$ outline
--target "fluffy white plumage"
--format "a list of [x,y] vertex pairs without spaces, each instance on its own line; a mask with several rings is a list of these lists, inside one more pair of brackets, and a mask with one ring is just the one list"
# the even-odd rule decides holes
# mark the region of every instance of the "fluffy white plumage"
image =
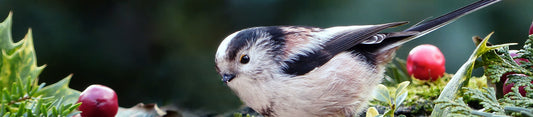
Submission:
[[230,35],[222,41],[215,55],[216,68],[222,79],[240,98],[244,103],[256,111],[265,116],[355,116],[363,110],[372,96],[375,87],[380,83],[383,76],[385,65],[394,57],[394,53],[401,44],[421,36],[439,28],[451,22],[460,17],[487,6],[500,1],[501,0],[482,0],[432,20],[419,24],[400,32],[380,33],[385,29],[405,24],[408,22],[398,22],[374,25],[342,26],[323,29],[314,27],[286,26],[257,27],[241,30]]

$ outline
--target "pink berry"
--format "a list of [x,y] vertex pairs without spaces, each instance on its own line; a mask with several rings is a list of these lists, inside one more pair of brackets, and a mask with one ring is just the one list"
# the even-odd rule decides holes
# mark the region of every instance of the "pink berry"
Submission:
[[412,49],[409,53],[407,60],[407,69],[408,73],[418,79],[423,80],[430,80],[434,81],[443,76],[443,75],[445,71],[445,59],[442,53],[439,49],[439,48],[433,45],[428,44],[424,44],[416,47]]
[[82,104],[78,109],[83,112],[81,112],[81,116],[84,117],[114,117],[116,114],[118,110],[118,101],[116,93],[110,88],[103,85],[91,85],[82,92],[79,97],[78,102],[82,102]]
[[[512,89],[511,89],[514,85],[514,83],[508,83],[508,79],[506,79],[506,81],[504,83],[503,89],[503,93],[504,95],[510,92],[512,92]],[[525,92],[524,86],[520,86],[519,88],[519,92],[522,96],[526,96],[526,90]],[[513,74],[516,75],[525,76],[527,75],[521,74]],[[529,82],[532,83],[533,83],[533,81]]]
[[505,81],[506,83],[507,77],[508,75],[515,74],[515,72],[508,72],[504,74],[500,77],[500,82]]
[[[517,53],[520,51],[516,50],[509,50],[509,53],[511,57],[515,57],[521,55]],[[529,60],[524,58],[515,58],[517,59],[513,59],[517,64],[521,65],[521,61],[525,62],[529,62]]]
[[[515,57],[521,55],[518,52],[520,51],[516,50],[509,50],[509,54],[511,57]],[[513,60],[519,65],[523,64],[520,62],[529,62],[529,60],[524,58],[517,58]],[[516,74],[513,72],[509,72],[504,74],[500,77],[500,81],[505,81],[507,80],[507,76],[511,74]]]
[[529,35],[533,34],[533,21],[532,23],[529,30]]

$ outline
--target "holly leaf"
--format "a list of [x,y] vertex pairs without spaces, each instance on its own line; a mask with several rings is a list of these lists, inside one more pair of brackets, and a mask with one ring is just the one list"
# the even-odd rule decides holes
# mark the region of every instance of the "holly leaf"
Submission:
[[[11,11],[8,15],[8,17],[1,23],[0,24],[0,49],[4,50],[4,49],[8,50],[12,50],[14,45],[13,44],[11,34],[12,18],[12,14]],[[1,58],[0,58],[1,61],[3,59]]]
[[37,92],[38,95],[42,95],[46,97],[53,96],[56,98],[60,98],[56,96],[62,96],[63,98],[62,103],[76,103],[80,94],[80,92],[76,90],[72,89],[71,90],[68,86],[72,75],[70,75],[65,78],[51,85],[45,87],[41,90]]
[[1,99],[0,110],[0,116],[8,116],[12,114],[15,116],[29,115],[36,116],[44,115],[49,116],[56,116],[67,115],[73,111],[80,104],[74,104],[79,96],[80,92],[69,88],[68,86],[71,76],[69,76],[62,80],[54,84],[44,87],[44,85],[38,85],[38,76],[46,66],[37,66],[36,54],[34,49],[32,32],[30,28],[25,36],[25,37],[18,42],[13,43],[11,34],[12,18],[12,13],[10,12],[8,16],[4,21],[0,23],[0,88],[2,92],[0,95]]
[[10,13],[4,22],[0,23],[0,46],[1,54],[0,61],[1,59],[0,70],[0,88],[8,87],[19,78],[24,82],[30,80],[37,79],[38,76],[44,68],[44,66],[36,66],[36,58],[33,43],[33,39],[31,29],[29,29],[25,37],[20,41],[16,43],[12,43],[11,30],[11,19],[12,13]]

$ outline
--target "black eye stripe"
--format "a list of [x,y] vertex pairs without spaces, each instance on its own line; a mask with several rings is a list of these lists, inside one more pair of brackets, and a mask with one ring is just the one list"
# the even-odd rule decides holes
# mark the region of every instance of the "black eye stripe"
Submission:
[[228,60],[233,60],[238,56],[238,52],[245,48],[245,47],[250,46],[252,46],[247,44],[257,43],[255,42],[260,38],[265,36],[269,36],[271,37],[269,41],[264,41],[270,43],[273,45],[276,45],[280,47],[284,47],[282,45],[284,44],[283,31],[278,27],[270,26],[272,27],[258,27],[246,29],[239,32],[230,43],[227,50]]

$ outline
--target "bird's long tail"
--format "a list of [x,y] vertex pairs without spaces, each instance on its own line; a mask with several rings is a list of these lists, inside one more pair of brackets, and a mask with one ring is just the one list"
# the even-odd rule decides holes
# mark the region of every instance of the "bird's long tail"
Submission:
[[396,48],[401,45],[407,42],[417,38],[433,31],[453,22],[454,21],[459,18],[466,15],[483,8],[493,4],[502,1],[500,0],[481,0],[461,8],[441,16],[430,20],[428,21],[424,21],[413,26],[403,31],[404,32],[416,32],[416,34],[408,36],[396,37],[392,37],[388,39],[384,40],[387,42],[383,42],[378,45],[379,49],[378,52],[385,52],[391,49]]
[[446,25],[465,15],[469,14],[480,9],[498,2],[502,0],[481,0],[464,7],[451,12],[426,22],[423,22],[413,26],[412,27],[405,30],[403,31],[419,31],[424,33],[419,34],[420,36],[428,33]]
[[377,63],[387,63],[392,59],[391,56],[378,56],[381,55],[390,55],[386,53],[392,53],[396,50],[403,44],[433,31],[442,27],[452,22],[461,17],[483,8],[498,2],[502,0],[481,0],[461,8],[441,16],[430,20],[419,23],[401,32],[395,32],[400,35],[396,36],[392,36],[385,39],[381,43],[371,44],[363,44],[356,46],[356,49],[367,51],[370,58],[374,58],[376,60],[380,60],[382,61]]
[[420,33],[406,39],[401,40],[406,42],[424,35],[435,30],[440,28],[452,22],[461,17],[488,6],[501,1],[502,0],[481,0],[461,8],[431,20],[419,23],[403,31],[405,32],[412,31],[416,31]]

